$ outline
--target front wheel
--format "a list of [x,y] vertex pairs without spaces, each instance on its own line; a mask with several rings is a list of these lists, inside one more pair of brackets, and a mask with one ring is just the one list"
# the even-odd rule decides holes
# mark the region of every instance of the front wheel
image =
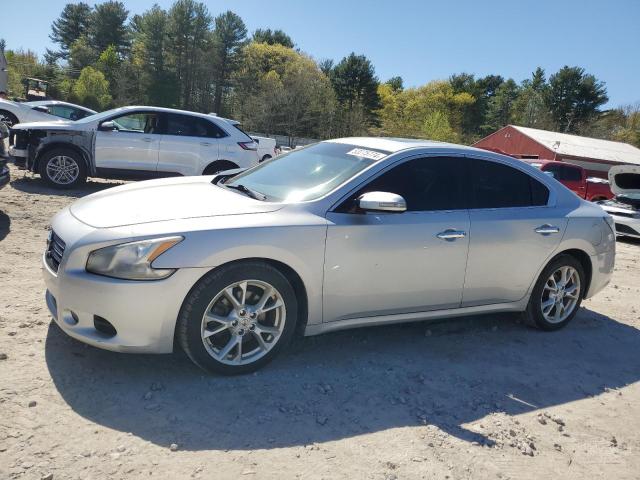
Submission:
[[19,119],[13,114],[12,113],[5,110],[0,110],[0,122],[4,123],[10,128],[14,125],[19,123]]
[[176,332],[180,345],[194,363],[207,371],[227,375],[248,373],[258,369],[273,359],[289,342],[295,330],[298,312],[298,305],[294,290],[287,278],[278,270],[265,262],[244,262],[223,267],[208,274],[195,285],[185,300],[180,313]]
[[584,269],[579,261],[571,255],[560,255],[549,264],[542,272],[534,288],[525,313],[525,317],[528,323],[541,329],[550,331],[559,329],[567,325],[576,314],[583,298],[585,289],[585,276]]
[[59,148],[45,153],[39,160],[39,173],[42,179],[48,184],[56,188],[67,189],[76,187],[84,183],[87,175],[85,163],[79,154],[74,150],[63,148]]

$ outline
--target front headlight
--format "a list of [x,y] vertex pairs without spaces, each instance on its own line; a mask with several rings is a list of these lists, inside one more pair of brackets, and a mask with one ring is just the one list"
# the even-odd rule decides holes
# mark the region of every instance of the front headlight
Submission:
[[90,253],[86,265],[86,270],[92,273],[121,279],[134,280],[156,280],[169,277],[176,269],[157,269],[152,267],[153,261],[163,253],[184,239],[180,236],[174,236],[133,242],[110,246],[96,250]]

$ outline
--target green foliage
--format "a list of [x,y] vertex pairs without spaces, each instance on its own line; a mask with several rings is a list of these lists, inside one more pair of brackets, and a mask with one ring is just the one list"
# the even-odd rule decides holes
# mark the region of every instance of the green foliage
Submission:
[[556,126],[561,132],[578,132],[587,123],[597,117],[599,107],[605,104],[608,100],[605,85],[590,74],[586,74],[583,68],[566,66],[549,78],[549,107]]
[[294,43],[289,35],[288,35],[283,31],[278,29],[273,31],[269,28],[265,29],[258,29],[254,32],[252,37],[252,41],[258,43],[266,43],[270,45],[279,44],[285,47],[290,48],[294,48]]
[[475,99],[467,92],[456,93],[452,85],[445,81],[433,81],[423,86],[399,91],[387,83],[380,85],[378,91],[383,106],[379,111],[381,126],[377,133],[384,136],[397,136],[429,139],[455,142],[460,140],[460,132],[464,113],[468,107],[474,103]]
[[486,123],[481,128],[482,134],[486,135],[510,123],[514,117],[514,105],[518,98],[520,90],[513,78],[503,82],[495,89],[495,93],[488,101],[486,112]]
[[226,114],[222,107],[223,96],[230,86],[230,80],[231,76],[238,68],[241,62],[242,54],[242,47],[244,46],[247,34],[246,26],[240,17],[231,11],[228,11],[215,18],[215,28],[213,32],[212,52],[213,68],[213,79],[215,87],[213,110],[217,113]]
[[252,42],[245,47],[243,52],[245,60],[235,77],[236,88],[234,98],[236,116],[240,118],[247,128],[256,131],[284,134],[291,137],[302,136],[316,136],[324,138],[331,134],[332,117],[335,105],[333,93],[330,82],[312,59],[291,49],[278,44],[273,45]]
[[109,84],[103,73],[91,67],[85,67],[81,72],[79,77],[73,84],[71,91],[71,99],[80,104],[96,110],[104,110],[110,107],[112,102],[112,98],[109,93]]
[[101,53],[96,63],[96,68],[102,72],[109,83],[112,87],[112,97],[116,86],[116,77],[118,74],[119,69],[122,62],[114,45],[111,45]]
[[79,38],[88,34],[91,17],[91,8],[87,3],[81,2],[76,4],[70,3],[65,6],[58,19],[55,20],[52,25],[52,31],[49,37],[52,41],[60,45],[60,51],[56,53],[56,57],[67,59],[71,47]]
[[103,52],[110,46],[114,47],[118,55],[124,55],[129,47],[129,31],[126,24],[128,13],[123,2],[110,0],[95,6],[90,18],[90,22],[88,36],[92,48],[97,52]]
[[513,112],[513,121],[516,125],[541,129],[553,129],[553,122],[547,101],[549,92],[549,87],[546,81],[545,73],[543,69],[539,67],[532,74],[532,78],[523,81],[518,95],[514,103]]
[[[170,58],[170,51],[171,47],[168,36],[169,26],[169,14],[157,5],[142,14],[134,16],[131,23],[133,42],[129,61],[124,72],[120,76],[120,80],[116,82],[119,91],[126,90],[122,95],[128,99],[143,97],[142,103],[167,107],[176,106],[178,101],[178,87]],[[134,88],[133,82],[139,85],[139,89]]]
[[391,87],[392,91],[396,92],[400,92],[404,89],[403,78],[399,76],[395,76],[384,82]]
[[74,78],[78,77],[82,69],[95,63],[98,58],[98,53],[91,45],[89,39],[85,36],[81,36],[71,45],[69,53],[69,59],[70,75]]
[[338,101],[343,109],[348,111],[362,109],[365,125],[377,125],[377,111],[380,107],[380,98],[377,91],[379,83],[372,63],[363,55],[352,54],[342,59],[331,71],[330,78]]
[[[205,60],[208,51],[211,47],[212,37],[211,30],[212,18],[204,4],[190,0],[177,0],[168,12],[167,35],[169,46],[167,59],[174,74],[178,89],[178,104],[184,108],[204,108],[211,103],[204,101],[199,97],[200,93],[209,97],[209,86],[205,84],[208,73],[206,66],[210,64],[211,58]],[[199,91],[200,86],[204,91]]]

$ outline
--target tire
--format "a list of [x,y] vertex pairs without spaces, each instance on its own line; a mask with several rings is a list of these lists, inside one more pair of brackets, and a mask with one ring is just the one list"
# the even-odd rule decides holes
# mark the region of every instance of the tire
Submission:
[[[246,374],[257,370],[267,364],[287,346],[295,332],[299,311],[294,289],[284,274],[267,263],[258,261],[248,261],[224,266],[205,275],[191,290],[182,305],[176,328],[176,335],[179,344],[192,361],[206,371],[224,375]],[[266,302],[264,306],[266,313],[261,313],[260,302]],[[242,303],[243,290],[246,297]],[[271,291],[272,295],[265,295]]]
[[77,187],[85,183],[87,175],[86,166],[82,157],[75,150],[66,148],[56,148],[44,153],[39,160],[38,167],[38,171],[42,179],[49,185],[55,188],[62,189],[69,189]]
[[272,156],[267,154],[268,155],[263,156],[259,163],[261,163],[268,160],[272,158]]
[[[574,256],[562,254],[551,261],[542,272],[536,283],[524,315],[525,321],[530,325],[546,331],[557,330],[567,325],[577,313],[584,295],[584,289],[586,285],[586,279],[583,266]],[[558,304],[558,291],[562,295]],[[569,280],[562,277],[565,271]],[[556,290],[552,289],[555,284]]]
[[228,161],[224,160],[220,160],[212,163],[205,168],[202,175],[214,175],[220,172],[228,170],[240,168],[235,163]]
[[0,120],[4,123],[9,127],[11,127],[16,124],[19,123],[19,119],[13,114],[12,113],[5,110],[0,110]]

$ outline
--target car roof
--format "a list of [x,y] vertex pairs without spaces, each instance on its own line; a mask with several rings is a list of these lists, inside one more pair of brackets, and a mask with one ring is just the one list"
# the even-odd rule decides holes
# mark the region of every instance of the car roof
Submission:
[[25,105],[36,106],[58,105],[62,105],[67,106],[78,108],[90,112],[97,113],[96,111],[86,107],[68,102],[57,100],[42,100],[40,101],[34,101],[24,102]]
[[135,106],[126,106],[115,109],[116,110],[123,112],[134,110],[141,110],[157,112],[170,113],[175,113],[188,115],[201,117],[209,120],[214,119],[222,120],[223,122],[230,123],[228,119],[210,114],[177,109],[162,107],[137,105]]
[[405,150],[420,148],[448,148],[458,150],[462,150],[475,153],[480,153],[484,155],[499,155],[504,157],[504,155],[497,154],[481,149],[450,143],[431,140],[403,138],[387,137],[349,137],[336,139],[327,140],[327,142],[347,144],[364,148],[368,148],[385,151],[389,153],[394,153]]

